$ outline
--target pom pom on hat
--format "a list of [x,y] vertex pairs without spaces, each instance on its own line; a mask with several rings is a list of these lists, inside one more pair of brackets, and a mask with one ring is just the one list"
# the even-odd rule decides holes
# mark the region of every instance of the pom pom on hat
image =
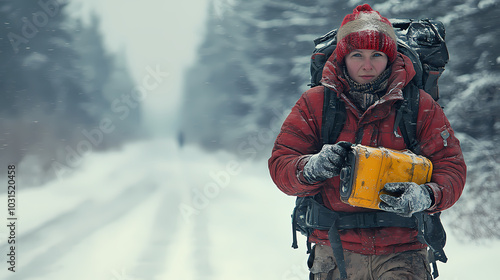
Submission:
[[395,60],[397,52],[397,38],[391,23],[388,19],[380,15],[379,11],[375,11],[367,4],[356,6],[352,14],[346,15],[343,20],[341,26],[338,30],[337,37],[337,43],[336,52],[338,61],[343,62],[344,56],[356,49],[374,49],[385,53],[388,57],[389,63]]

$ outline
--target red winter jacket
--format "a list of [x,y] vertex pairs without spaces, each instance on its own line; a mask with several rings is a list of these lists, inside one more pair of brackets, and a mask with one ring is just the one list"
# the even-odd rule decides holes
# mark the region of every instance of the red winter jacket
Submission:
[[[301,174],[304,167],[310,156],[320,151],[322,144],[320,137],[321,133],[324,86],[331,88],[346,104],[346,122],[337,140],[355,143],[356,134],[362,135],[360,144],[375,147],[384,147],[399,150],[406,149],[404,139],[393,134],[395,118],[395,102],[403,99],[402,88],[416,75],[411,60],[399,53],[396,60],[392,65],[392,73],[389,79],[388,91],[382,98],[363,113],[343,94],[348,91],[348,83],[337,75],[340,68],[333,54],[328,60],[323,71],[322,86],[314,87],[303,94],[287,117],[275,142],[271,157],[268,163],[272,179],[281,191],[291,196],[309,196],[320,192],[326,206],[331,209],[343,212],[365,212],[374,210],[351,206],[342,202],[339,195],[339,176],[314,184],[308,184]],[[420,146],[421,154],[433,162],[433,172],[430,186],[434,195],[434,203],[428,211],[435,212],[444,210],[450,207],[459,199],[465,183],[466,167],[459,143],[441,107],[425,91],[420,91],[420,97],[417,130],[417,135]],[[422,248],[426,246],[417,241],[417,232],[410,228],[388,228],[344,230],[340,233],[343,249],[367,255],[381,255]],[[329,244],[327,231],[315,230],[310,237],[311,242],[325,244]],[[442,138],[441,133],[446,130],[450,133],[447,139]]]

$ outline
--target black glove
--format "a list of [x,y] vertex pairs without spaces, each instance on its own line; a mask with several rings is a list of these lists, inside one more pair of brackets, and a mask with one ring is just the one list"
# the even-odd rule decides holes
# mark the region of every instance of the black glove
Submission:
[[405,217],[411,217],[413,213],[420,212],[428,209],[432,205],[431,191],[429,187],[425,185],[421,185],[411,182],[401,182],[397,183],[386,183],[383,190],[395,195],[381,194],[379,198],[383,201],[379,205],[379,209],[386,211],[393,212]]
[[348,142],[343,141],[335,144],[325,144],[320,152],[310,157],[309,161],[305,164],[304,168],[303,173],[304,178],[310,183],[314,183],[328,179],[333,177],[339,175],[340,171],[345,165],[346,157],[348,153],[351,149],[352,144]]

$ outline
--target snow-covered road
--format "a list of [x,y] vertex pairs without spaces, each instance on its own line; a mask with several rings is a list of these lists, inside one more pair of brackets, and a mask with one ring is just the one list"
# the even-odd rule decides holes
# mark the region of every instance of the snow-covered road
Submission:
[[[289,268],[288,257],[278,262],[280,254],[290,254],[288,241],[277,243],[280,234],[289,239],[289,198],[280,195],[263,172],[266,167],[240,161],[224,154],[207,155],[192,147],[180,150],[170,140],[153,140],[128,145],[124,150],[88,156],[80,168],[67,177],[36,188],[23,188],[21,174],[17,191],[16,273],[8,271],[7,256],[8,251],[7,242],[1,243],[2,261],[0,268],[0,279],[231,279],[242,273],[249,279],[265,279]],[[7,211],[7,197],[4,193],[0,198],[0,209]],[[5,228],[0,233],[4,242],[10,233]],[[297,264],[301,263],[304,256],[296,254]],[[3,214],[3,219],[7,224],[7,216]],[[278,225],[282,231],[275,230]]]

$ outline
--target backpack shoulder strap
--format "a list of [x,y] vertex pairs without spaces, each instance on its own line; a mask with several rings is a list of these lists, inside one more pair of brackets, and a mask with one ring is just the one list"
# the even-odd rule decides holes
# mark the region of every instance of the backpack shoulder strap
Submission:
[[419,104],[420,92],[418,87],[412,83],[409,83],[403,90],[404,101],[400,105],[396,113],[396,118],[394,128],[394,133],[397,134],[397,127],[399,126],[401,133],[407,147],[411,151],[416,154],[420,154],[419,145],[417,137],[417,122],[418,118]]
[[[409,83],[403,90],[404,101],[402,102],[397,110],[394,131],[397,135],[397,127],[399,127],[407,147],[416,154],[419,154],[418,140],[416,133],[416,128],[418,116],[420,92],[418,87],[412,83]],[[342,130],[346,120],[346,115],[345,105],[341,99],[330,89],[328,87],[324,87],[324,99],[322,121],[321,136],[323,144],[331,144],[335,143]]]
[[334,91],[325,86],[324,89],[324,99],[322,119],[322,125],[321,132],[322,144],[334,144],[339,136],[342,130],[346,120],[346,112],[345,105],[341,99],[337,95]]

